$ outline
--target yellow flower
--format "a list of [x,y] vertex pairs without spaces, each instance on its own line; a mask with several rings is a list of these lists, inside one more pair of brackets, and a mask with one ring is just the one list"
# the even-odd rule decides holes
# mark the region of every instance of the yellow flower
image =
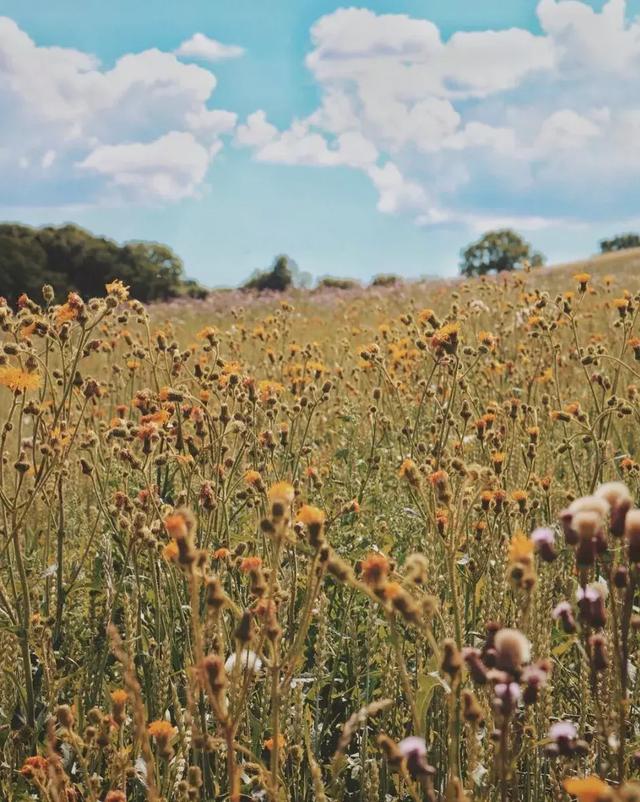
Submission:
[[259,397],[263,403],[278,396],[284,389],[280,383],[268,380],[261,380],[257,386]]
[[508,554],[510,564],[520,563],[529,564],[532,562],[532,557],[534,549],[534,542],[522,532],[518,532],[512,539],[509,545]]
[[251,469],[246,471],[244,475],[244,481],[247,485],[252,486],[259,487],[262,483],[261,474],[256,470]]
[[149,735],[156,738],[156,739],[167,740],[171,739],[175,734],[175,729],[170,722],[164,719],[160,719],[152,722],[148,725],[148,731]]
[[577,798],[578,802],[601,802],[610,798],[611,794],[609,787],[601,779],[593,775],[585,778],[569,778],[565,780],[563,784],[566,791]]
[[116,279],[104,286],[108,294],[115,297],[120,303],[124,303],[129,298],[129,287],[125,285],[120,279]]
[[127,692],[123,689],[117,689],[112,691],[110,695],[112,701],[115,705],[119,705],[123,706],[127,703],[128,696]]
[[162,554],[164,559],[168,562],[173,562],[177,560],[179,551],[178,547],[176,542],[172,540],[164,546]]
[[320,509],[311,505],[303,505],[298,512],[297,519],[306,526],[314,525],[319,526],[323,524],[325,520],[325,513]]
[[[269,751],[272,751],[275,743],[273,738],[269,738],[264,741],[264,748]],[[286,742],[284,737],[280,732],[278,735],[278,748],[283,749]]]
[[0,386],[4,386],[15,392],[17,391],[36,390],[40,385],[40,374],[36,372],[30,373],[21,369],[22,368],[5,365],[0,367]]
[[271,504],[279,503],[286,507],[292,503],[294,498],[294,489],[292,485],[284,480],[271,486],[268,491],[268,497]]

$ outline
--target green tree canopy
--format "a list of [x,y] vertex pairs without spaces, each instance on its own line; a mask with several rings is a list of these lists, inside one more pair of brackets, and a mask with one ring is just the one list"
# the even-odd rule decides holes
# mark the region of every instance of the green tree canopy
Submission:
[[86,298],[103,294],[105,284],[118,278],[131,287],[132,295],[142,301],[166,300],[185,291],[191,294],[197,290],[184,280],[182,261],[168,246],[149,242],[132,242],[121,245],[102,237],[98,237],[75,225],[37,228],[15,224],[0,224],[0,294],[13,304],[23,291],[37,298],[44,283],[53,285],[58,300],[63,300],[71,290]]
[[[275,258],[270,269],[265,271],[258,271],[243,285],[243,289],[262,291],[269,290],[281,292],[293,286],[294,275],[290,263],[291,261],[287,255],[282,254]],[[298,266],[294,264],[296,270]]]
[[600,243],[601,253],[615,252],[632,248],[640,247],[640,235],[632,232],[620,234],[608,239],[603,239]]
[[524,240],[519,234],[510,229],[502,229],[485,233],[481,238],[464,249],[461,254],[461,272],[466,276],[482,275],[492,272],[510,271],[522,267],[526,261],[535,267],[544,264],[544,256],[540,253],[533,250],[531,245]]

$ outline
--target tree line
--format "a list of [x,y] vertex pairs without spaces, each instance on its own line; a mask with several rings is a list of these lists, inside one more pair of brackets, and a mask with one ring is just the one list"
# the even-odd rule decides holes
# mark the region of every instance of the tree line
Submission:
[[130,287],[132,296],[142,301],[166,300],[182,294],[200,295],[204,291],[196,283],[185,279],[182,261],[168,246],[159,243],[136,241],[120,245],[110,239],[96,236],[75,225],[36,227],[10,223],[0,224],[0,295],[13,305],[22,292],[39,298],[43,284],[53,285],[58,300],[64,300],[69,292],[76,292],[85,298],[103,295],[105,283],[120,279]]
[[[144,302],[170,299],[178,296],[205,297],[208,291],[196,282],[185,278],[183,262],[169,246],[155,242],[133,241],[120,245],[110,239],[96,236],[75,225],[35,227],[11,223],[0,224],[0,295],[13,305],[22,292],[38,298],[44,283],[53,286],[60,301],[70,292],[76,292],[85,298],[102,295],[106,283],[119,279],[129,286],[132,296]],[[511,229],[502,229],[488,232],[461,251],[460,271],[464,276],[472,276],[518,269],[528,264],[534,267],[544,264],[546,258],[520,235]],[[284,254],[276,257],[269,269],[256,271],[242,287],[247,290],[280,292],[294,286],[308,289],[312,281],[311,275],[299,269],[294,260]],[[640,234],[624,233],[600,242],[601,253],[608,253],[640,246]],[[345,289],[358,284],[352,280],[326,277],[319,282],[319,286]],[[374,277],[373,286],[388,286],[400,279],[391,274]]]

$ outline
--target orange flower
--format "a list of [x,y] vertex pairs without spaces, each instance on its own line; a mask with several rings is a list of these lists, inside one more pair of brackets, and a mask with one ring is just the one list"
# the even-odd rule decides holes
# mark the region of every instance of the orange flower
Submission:
[[419,485],[420,481],[420,476],[418,468],[414,461],[406,457],[401,464],[398,472],[400,477],[406,480],[411,485],[415,487]]
[[294,489],[292,485],[285,481],[280,481],[270,487],[268,491],[268,497],[271,504],[279,503],[284,507],[290,506],[294,498]]
[[14,392],[19,391],[34,390],[38,388],[40,384],[40,374],[36,372],[30,373],[19,368],[5,365],[0,366],[0,386],[5,386]]
[[298,512],[297,519],[306,526],[315,525],[319,526],[323,524],[325,520],[325,513],[320,509],[314,506],[308,505],[303,505]]
[[48,760],[42,756],[36,755],[27,758],[20,770],[21,774],[28,779],[32,778],[36,773],[46,774],[48,767]]
[[125,285],[120,279],[116,279],[104,286],[108,294],[116,298],[117,302],[123,303],[129,298],[129,287]]
[[577,798],[578,802],[603,802],[611,797],[609,786],[596,776],[592,775],[584,778],[569,778],[564,781],[563,785],[566,791]]
[[431,339],[431,342],[434,347],[443,347],[447,350],[454,350],[458,342],[458,339],[460,327],[458,323],[453,322],[441,326],[434,334]]
[[370,555],[362,561],[361,567],[362,573],[362,578],[365,583],[369,585],[376,585],[380,583],[382,579],[386,578],[389,574],[390,568],[389,560],[382,554],[375,553]]
[[176,542],[173,540],[164,546],[162,554],[164,559],[168,562],[172,562],[176,560],[178,556],[179,550]]
[[175,735],[176,731],[169,721],[162,719],[151,722],[148,726],[148,734],[157,739],[168,741]]
[[580,291],[585,293],[587,285],[591,278],[590,274],[586,272],[581,272],[574,275],[573,278],[578,282]]
[[123,689],[117,689],[112,691],[110,695],[112,702],[116,705],[125,705],[127,701],[128,697],[127,692]]
[[262,565],[262,559],[258,556],[250,556],[243,559],[240,564],[240,570],[245,573],[249,573],[260,569]]
[[428,476],[428,480],[431,485],[436,486],[442,485],[446,483],[448,479],[448,475],[446,471],[442,470],[438,470],[433,472]]
[[[274,746],[274,738],[269,738],[264,741],[264,748],[269,751],[272,751]],[[279,749],[284,749],[286,742],[283,734],[279,733],[278,736],[278,741],[277,741]]]
[[534,549],[534,542],[522,532],[518,532],[512,539],[509,545],[508,552],[510,564],[519,563],[530,564],[532,561],[532,557]]
[[164,526],[169,535],[174,538],[185,538],[190,530],[189,522],[183,512],[177,512],[167,516],[164,520]]
[[213,552],[212,556],[214,560],[220,560],[225,559],[231,555],[229,549],[223,547],[217,549]]
[[396,582],[388,582],[383,586],[383,591],[385,598],[391,600],[398,597],[403,594],[403,590],[400,584]]
[[262,484],[262,480],[261,475],[257,470],[247,470],[244,476],[244,481],[247,485],[252,486],[256,486]]

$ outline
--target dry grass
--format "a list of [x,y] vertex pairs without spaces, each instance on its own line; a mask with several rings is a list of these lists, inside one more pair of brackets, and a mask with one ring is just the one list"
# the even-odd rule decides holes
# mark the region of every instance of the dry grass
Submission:
[[635,510],[639,479],[640,364],[638,252],[542,271],[469,282],[432,282],[385,289],[293,293],[283,300],[224,293],[202,303],[176,303],[145,310],[117,283],[87,305],[74,295],[63,304],[23,298],[17,312],[0,306],[3,345],[0,360],[0,536],[0,640],[3,672],[0,684],[0,797],[5,800],[138,802],[142,800],[444,800],[451,802],[635,799],[640,734],[638,671],[640,513]]

